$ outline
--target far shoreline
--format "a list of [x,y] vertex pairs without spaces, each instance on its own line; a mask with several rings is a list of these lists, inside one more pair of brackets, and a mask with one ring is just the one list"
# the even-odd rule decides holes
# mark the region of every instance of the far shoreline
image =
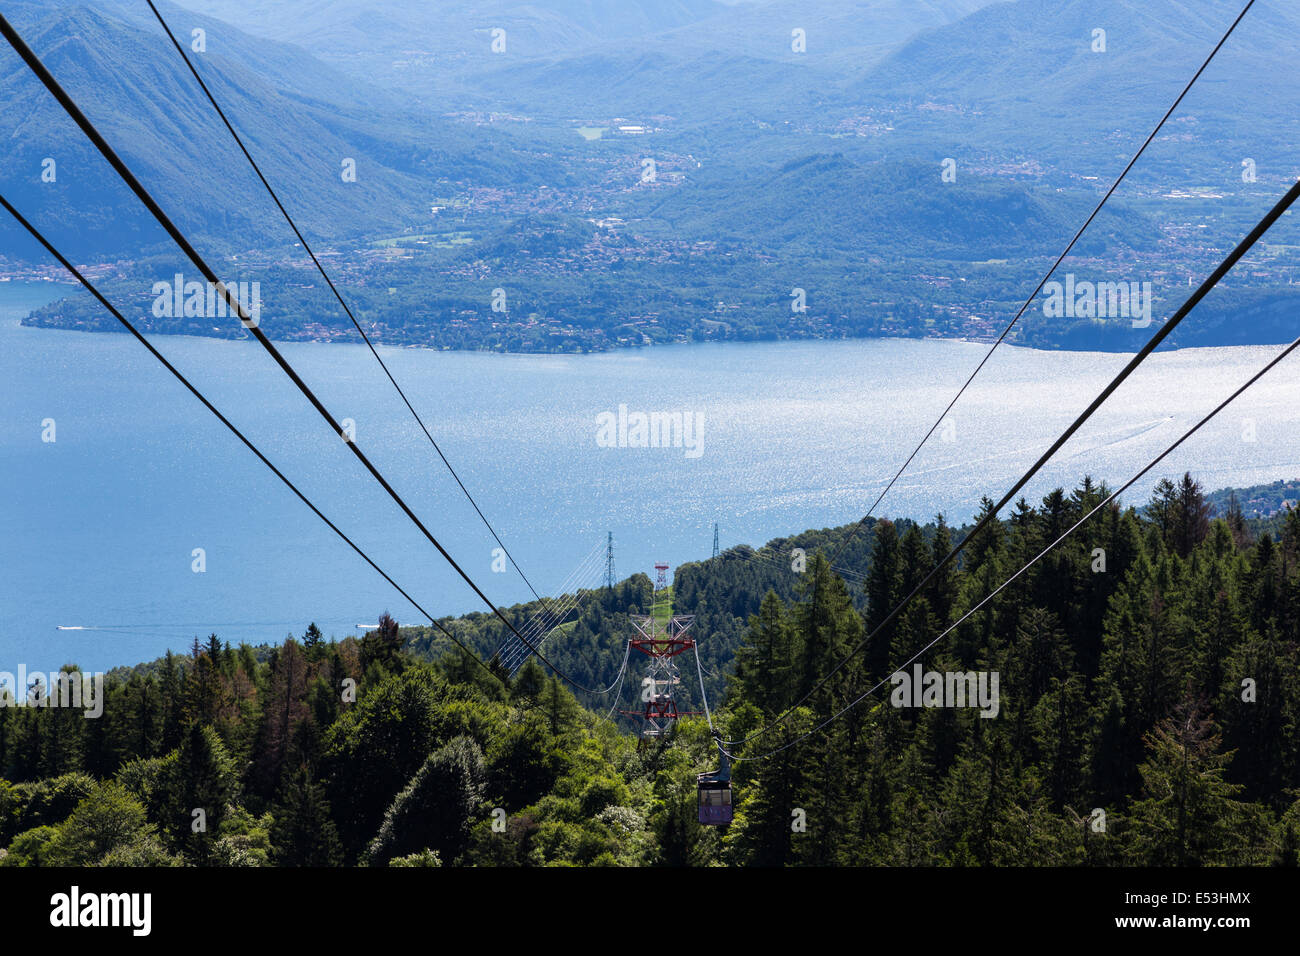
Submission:
[[[642,352],[646,350],[751,345],[807,345],[815,343],[858,342],[937,342],[992,346],[997,337],[888,335],[868,336],[841,335],[718,339],[681,339],[665,342],[613,345],[607,348],[557,349],[524,349],[497,347],[453,347],[414,342],[394,343],[371,337],[376,347],[392,350],[417,350],[430,352],[487,355],[558,357],[604,356]],[[129,334],[118,325],[99,328],[72,328],[59,324],[36,324],[28,321],[34,311],[59,301],[82,287],[79,283],[56,280],[48,277],[28,278],[0,275],[0,311],[9,308],[26,309],[26,314],[17,318],[16,323],[20,328],[96,335]],[[1108,348],[1031,344],[1007,341],[1001,347],[1051,354],[1104,355],[1136,354],[1137,348]],[[1290,338],[1278,341],[1180,345],[1162,344],[1160,353],[1193,352],[1211,349],[1266,348],[1290,344]],[[148,335],[231,342],[250,341],[251,337],[241,328],[231,330],[230,334],[186,330],[176,331],[142,330]],[[355,331],[339,336],[299,336],[274,339],[281,344],[302,344],[365,347]],[[65,290],[34,303],[24,301],[16,306],[7,306],[4,293],[16,288],[27,290]]]

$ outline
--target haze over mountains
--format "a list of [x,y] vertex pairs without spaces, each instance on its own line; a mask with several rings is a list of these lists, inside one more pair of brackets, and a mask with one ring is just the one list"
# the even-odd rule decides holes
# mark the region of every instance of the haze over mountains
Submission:
[[[953,22],[992,0],[790,0],[720,3],[715,0],[545,0],[536,4],[513,0],[458,0],[436,3],[335,0],[323,4],[302,0],[253,6],[233,0],[191,0],[182,6],[220,18],[254,34],[299,43],[332,63],[363,65],[376,80],[437,98],[448,91],[418,88],[426,78],[455,83],[469,77],[455,92],[472,96],[477,83],[490,73],[599,56],[631,67],[647,54],[676,65],[706,53],[746,60],[792,61],[791,30],[801,28],[816,52],[862,64],[924,29]],[[493,29],[506,31],[504,56],[489,56]],[[581,91],[582,73],[569,73],[570,88]],[[586,89],[586,96],[601,95],[599,89]]]
[[[617,114],[635,108],[720,126],[749,118],[728,113],[739,108],[772,119],[817,108],[834,116],[861,106],[931,101],[957,108],[939,119],[986,145],[1008,136],[1015,148],[1069,137],[1052,127],[1067,120],[1087,135],[1098,121],[1106,133],[1142,122],[1149,129],[1241,7],[1226,0],[927,0],[782,0],[722,4],[708,0],[545,0],[467,0],[436,4],[342,0],[321,4],[298,0],[253,6],[230,0],[189,0],[182,6],[227,20],[250,33],[298,44],[335,66],[445,109],[521,109],[539,117],[610,108]],[[1214,137],[1242,135],[1258,118],[1293,119],[1300,77],[1285,68],[1300,19],[1300,8],[1272,5],[1253,10],[1191,99],[1188,107],[1232,123]],[[1100,56],[1091,49],[1094,29],[1106,30],[1107,51]],[[806,36],[806,53],[793,52],[791,33],[798,28]],[[492,54],[492,30],[506,31],[504,52]],[[980,122],[961,123],[975,110]]]
[[[824,90],[876,63],[919,31],[948,24],[988,4],[992,0],[785,0],[723,4],[709,0],[552,0],[525,4],[512,0],[463,0],[448,4],[353,2],[341,0],[321,6],[302,0],[251,9],[233,0],[194,0],[185,6],[220,17],[255,34],[299,43],[327,61],[442,109],[505,109],[556,117],[640,112],[670,115],[688,123],[711,126],[734,119],[725,113],[739,109],[772,116],[810,107]],[[813,59],[792,49],[792,31],[801,30]],[[492,54],[493,29],[505,32],[503,55]]]
[[[1012,145],[1064,163],[1071,147],[1094,137],[1132,135],[1149,130],[1193,74],[1243,5],[1219,0],[1141,2],[1129,0],[1024,0],[990,5],[955,25],[914,37],[873,70],[844,86],[846,103],[886,104],[929,99],[958,108],[941,120],[949,135],[984,144],[1004,138]],[[1279,163],[1294,159],[1286,145],[1295,141],[1300,74],[1284,66],[1294,56],[1294,38],[1300,29],[1300,7],[1276,4],[1255,6],[1186,99],[1174,123],[1182,160],[1238,162],[1240,154]],[[1089,41],[1096,29],[1105,30],[1106,53],[1093,53]],[[1151,163],[1171,172],[1167,152],[1152,156]]]
[[[524,150],[492,147],[509,135],[471,131],[434,115],[407,111],[400,97],[350,78],[294,46],[252,37],[213,19],[186,14],[183,41],[196,26],[207,30],[208,52],[201,55],[207,81],[278,191],[312,235],[370,234],[400,227],[424,207],[430,184],[446,177],[495,187],[534,181]],[[6,14],[82,108],[181,225],[231,250],[264,244],[268,204],[248,166],[144,4],[79,4],[52,11],[48,4],[20,1],[6,5]],[[68,251],[76,255],[125,254],[161,241],[162,233],[7,44],[0,52],[0,115],[10,118],[3,145],[6,194],[20,207],[41,211],[46,222],[59,224]],[[334,189],[343,157],[357,158],[361,166],[353,190]],[[57,162],[57,181],[41,181],[42,161],[48,156]]]
[[[459,0],[447,2],[188,0],[161,8],[184,42],[201,27],[207,48],[193,58],[309,237],[346,250],[353,285],[393,289],[426,307],[412,342],[457,314],[476,322],[492,289],[525,279],[530,285],[529,321],[548,323],[588,347],[659,340],[664,327],[697,339],[762,328],[762,334],[981,333],[987,316],[1014,302],[1068,238],[1241,9],[1226,0],[814,0],[722,3],[715,0]],[[1256,220],[1300,169],[1290,150],[1299,133],[1300,75],[1288,67],[1300,9],[1258,6],[1247,17],[1079,248],[1080,266],[1154,278],[1169,300]],[[61,8],[18,0],[6,12],[180,223],[223,251],[264,250],[269,267],[288,255],[290,235],[145,5],[134,0],[97,0]],[[131,258],[159,248],[161,235],[12,53],[0,49],[0,105],[9,125],[0,141],[5,193],[57,229],[54,237],[80,257]],[[1290,300],[1297,275],[1285,250],[1299,240],[1289,219],[1276,231],[1251,277],[1270,303]],[[817,286],[824,313],[789,319],[791,286]],[[24,240],[4,238],[0,254],[28,262],[42,259]],[[909,309],[954,309],[957,317],[895,323]],[[58,183],[40,181],[45,157],[59,159]],[[739,321],[717,308],[774,311]],[[356,183],[339,177],[345,158],[357,160]]]

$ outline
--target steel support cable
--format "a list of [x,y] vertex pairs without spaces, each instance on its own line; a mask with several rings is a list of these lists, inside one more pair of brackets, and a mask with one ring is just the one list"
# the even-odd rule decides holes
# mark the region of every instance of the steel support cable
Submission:
[[[531,630],[547,629],[559,610],[571,597],[575,597],[582,588],[582,584],[590,579],[602,559],[598,548],[577,565],[555,591],[558,596],[543,600],[543,607],[533,614],[523,629],[525,634],[529,634]],[[515,641],[510,645],[512,650],[522,649],[522,645]],[[507,635],[506,641],[513,641],[513,635]]]
[[[520,628],[522,634],[530,639],[536,640],[537,635],[550,629],[557,618],[557,613],[564,607],[563,603],[571,591],[571,586],[565,582],[557,592],[559,596],[548,602],[543,610],[534,612]],[[527,651],[523,644],[512,635],[508,633],[502,640],[496,653],[505,661]]]
[[[760,549],[753,549],[751,554],[739,558],[744,561],[751,561],[758,560],[769,564],[773,567],[782,569],[789,573],[796,573],[791,566],[791,561],[784,559],[790,556],[790,552],[780,552],[784,556],[779,558],[764,554]],[[863,572],[839,566],[833,565],[831,569],[844,578],[854,580],[854,583],[860,583],[868,576]]]
[[[579,599],[577,595],[566,595],[564,603],[555,605],[554,614],[549,614],[544,618],[535,618],[525,633],[539,648],[552,631],[566,623],[565,619]],[[505,654],[501,655],[503,660],[513,671],[527,659],[529,651],[522,643],[515,641]]]
[[1024,474],[945,557],[939,561],[920,583],[889,612],[883,620],[805,694],[768,725],[740,740],[729,740],[724,743],[734,746],[754,739],[784,720],[823,686],[865,647],[882,630],[889,625],[934,578],[963,551],[967,543],[974,539],[995,519],[999,513],[1096,411],[1165,339],[1290,207],[1300,195],[1300,182],[1298,180],[1202,283],[1171,318],[1165,323]]
[[521,567],[510,552],[469,491],[371,341],[314,252],[238,134],[152,0],[147,0],[152,11],[208,100],[225,126],[338,302],[350,320],[445,466],[480,518],[535,598],[541,599]]
[[[565,619],[580,599],[581,594],[576,591],[572,595],[566,595],[566,603],[558,609],[558,613],[543,623],[535,633],[530,635],[539,647],[544,646],[550,635],[567,623]],[[529,652],[523,645],[516,643],[517,652],[507,656],[502,660],[513,678],[528,659]],[[602,695],[608,693],[612,687],[612,686],[593,692]]]
[[833,569],[848,546],[909,467],[913,461],[1016,325],[1101,211],[1160,132],[1254,4],[1255,0],[1249,0],[1190,80],[1104,195],[1100,201],[981,360],[968,378],[922,438],[861,519],[855,522],[845,539],[832,554],[830,561]]
[[609,712],[605,716],[606,722],[610,721],[615,710],[620,702],[621,688],[626,672],[629,659],[631,644],[630,640],[626,642],[625,652],[625,656],[619,672],[618,683],[618,688],[614,693],[614,699]]
[[[524,634],[532,637],[542,630],[547,629],[548,615],[557,608],[572,590],[579,574],[584,578],[589,576],[594,569],[593,556],[598,552],[593,552],[579,564],[562,583],[558,591],[559,598],[542,599],[543,607],[530,618],[521,629]],[[522,649],[523,645],[515,639],[513,634],[507,634],[497,651],[498,656],[505,658]],[[604,549],[602,544],[596,551]]]
[[[570,594],[566,594],[563,603],[556,606],[551,614],[538,622],[536,627],[527,632],[530,639],[540,647],[544,644],[545,638],[558,627],[567,622],[565,620],[581,599],[581,595],[577,590]],[[516,641],[508,655],[511,665],[514,670],[525,661],[530,653],[529,649]]]
[[[513,678],[526,663],[528,658],[527,656],[528,652],[524,651],[522,657],[515,658],[514,662],[506,665],[511,676]],[[549,638],[551,634],[569,622],[561,622],[549,627],[537,642],[538,646],[542,646]],[[612,688],[608,687],[604,689],[594,692],[602,695],[608,693]],[[564,615],[567,616],[568,612],[567,610]]]
[[[240,318],[241,323],[276,362],[373,477],[448,563],[492,612],[512,631],[518,633],[514,626],[429,530],[359,447],[357,442],[348,438],[343,428],[292,366],[252,319],[242,303],[219,278],[143,186],[4,16],[0,13],[0,32],[67,113],[195,266]],[[591,693],[591,689],[577,683],[534,648],[534,653],[558,676],[576,688]]]
[[[591,693],[602,696],[610,693],[621,679],[621,674],[622,668],[620,668],[620,672],[616,675],[614,680],[606,687],[600,690]],[[517,670],[511,673],[512,679],[517,672]],[[552,631],[556,628],[551,628]],[[548,637],[550,632],[548,631]],[[625,660],[624,667],[626,662]]]
[[[567,617],[581,597],[580,590],[575,588],[572,594],[566,593],[562,604],[545,618],[534,617],[525,631],[541,648],[553,632],[563,625],[563,618]],[[499,649],[498,656],[503,662],[512,677],[516,675],[527,659],[529,651],[516,641],[510,653],[503,654]],[[613,681],[610,686],[592,693],[603,695],[609,693],[614,685]],[[593,565],[586,572],[587,577],[595,570]],[[604,546],[597,547],[597,553]]]
[[[857,521],[832,555],[830,561],[832,568],[843,576],[864,577],[859,573],[840,571],[835,564],[852,541],[937,429],[1023,316],[1052,276],[1068,256],[1106,204],[1160,132],[1254,4],[1255,0],[1249,0],[1201,65],[1087,218],[973,371],[882,491],[862,518]],[[784,562],[761,554],[759,549],[753,549],[748,559],[759,558],[778,565]]]
[[621,683],[623,673],[625,672],[628,661],[628,655],[630,648],[630,642],[628,646],[625,650],[625,657],[623,663],[621,664],[619,673],[611,684],[599,692],[601,694],[607,694],[614,690],[616,684]]
[[714,734],[714,728],[705,688],[702,668],[699,655],[698,644],[698,640],[693,643],[693,648],[699,681],[702,701],[704,708],[707,722],[711,735]]
[[369,557],[352,539],[320,511],[314,503],[275,465],[163,355],[145,337],[60,251],[1,194],[0,205],[21,225],[106,309],[183,385],[305,504],[389,584],[448,638],[469,655],[488,673],[505,687],[505,682],[470,649],[441,624],[418,602]]
[[1181,436],[1158,456],[1091,510],[1032,559],[1004,581],[1000,585],[892,672],[850,703],[808,731],[778,747],[759,755],[738,757],[728,753],[729,758],[738,761],[756,761],[773,756],[799,743],[817,733],[869,697],[891,680],[893,676],[911,665],[946,636],[983,608],[999,594],[1095,515],[1113,502],[1265,375],[1300,347],[1300,336],[1284,350]]
[[1157,136],[1254,4],[1255,0],[1249,0],[1202,64],[1082,225],[970,375],[874,502],[866,514],[857,522],[832,556],[831,563],[835,564],[849,544],[932,436],[1022,317],[1054,274]]

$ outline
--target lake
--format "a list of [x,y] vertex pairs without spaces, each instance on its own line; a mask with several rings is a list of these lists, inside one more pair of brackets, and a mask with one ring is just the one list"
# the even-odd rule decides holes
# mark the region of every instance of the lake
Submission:
[[[510,355],[385,348],[383,354],[454,466],[540,593],[550,594],[567,580],[600,581],[606,532],[613,531],[617,576],[709,556],[715,521],[724,547],[857,520],[986,351],[987,345],[948,341],[870,340],[682,346],[582,356]],[[313,515],[130,337],[20,328],[22,314],[64,292],[50,283],[0,283],[0,446],[2,458],[0,670],[56,668],[69,661],[91,670],[146,660],[215,631],[226,641],[274,642],[316,620],[327,635],[346,636],[387,609],[402,623],[423,623],[419,615]],[[410,524],[256,343],[163,336],[154,343],[338,524],[426,607],[437,614],[482,610],[473,594]],[[1126,362],[1127,355],[1001,349],[880,509],[887,516],[970,518],[984,495],[997,498]],[[486,592],[502,605],[529,597],[517,574],[494,571],[494,543],[363,346],[286,344],[281,349],[339,419],[353,419],[357,442]],[[1280,346],[1158,352],[1124,385],[1026,492],[1031,499],[1088,474],[1117,486],[1277,352]],[[1158,477],[1190,470],[1210,489],[1300,475],[1299,365],[1292,358],[1140,485],[1143,500]],[[678,413],[695,427],[681,447],[638,447],[637,414]],[[598,421],[626,423],[598,436]],[[196,574],[194,549],[202,549],[206,568]]]

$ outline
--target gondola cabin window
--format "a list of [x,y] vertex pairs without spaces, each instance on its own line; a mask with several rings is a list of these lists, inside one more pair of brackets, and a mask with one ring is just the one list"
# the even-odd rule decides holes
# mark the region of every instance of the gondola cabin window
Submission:
[[732,822],[733,814],[730,782],[708,782],[702,781],[699,785],[699,823],[706,825],[724,825]]

